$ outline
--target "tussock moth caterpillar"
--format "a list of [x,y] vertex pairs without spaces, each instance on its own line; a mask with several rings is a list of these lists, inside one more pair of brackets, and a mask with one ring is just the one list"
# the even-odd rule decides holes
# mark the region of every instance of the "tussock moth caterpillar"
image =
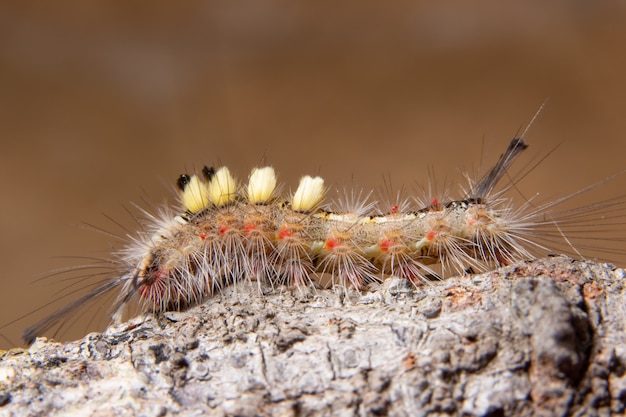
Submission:
[[[281,195],[276,174],[272,167],[257,167],[252,170],[245,184],[237,180],[227,167],[205,168],[197,175],[182,174],[177,181],[180,196],[178,207],[163,209],[158,215],[145,212],[146,228],[136,234],[114,260],[115,274],[87,293],[25,331],[24,338],[28,343],[86,304],[112,291],[119,293],[111,307],[111,317],[118,321],[128,306],[137,303],[141,311],[155,313],[186,308],[202,302],[226,287],[242,280],[255,281],[261,290],[286,285],[298,288],[316,283],[325,277],[335,289],[351,287],[361,290],[390,277],[403,278],[418,287],[436,278],[473,271],[481,271],[548,253],[555,249],[578,253],[571,238],[596,238],[603,227],[613,227],[624,215],[625,200],[617,199],[562,212],[554,211],[559,204],[599,185],[592,185],[566,197],[544,204],[536,204],[531,200],[516,208],[507,194],[517,183],[501,184],[510,167],[528,147],[522,136],[510,142],[493,167],[477,180],[471,180],[458,199],[434,199],[412,210],[401,204],[376,210],[367,193],[348,192],[340,210],[324,205],[326,188],[322,177],[303,176],[293,194]],[[612,248],[595,246],[597,250],[610,252]]]

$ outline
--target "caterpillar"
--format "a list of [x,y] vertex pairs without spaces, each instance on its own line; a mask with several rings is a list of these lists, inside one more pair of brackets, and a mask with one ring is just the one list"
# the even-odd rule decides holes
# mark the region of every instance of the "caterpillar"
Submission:
[[[561,212],[554,210],[562,202],[598,186],[594,184],[566,197],[543,204],[535,204],[531,199],[517,208],[506,194],[515,184],[499,187],[510,167],[528,147],[522,136],[512,139],[493,167],[477,180],[470,180],[459,198],[422,202],[413,210],[401,203],[375,211],[367,193],[348,193],[344,202],[331,207],[323,202],[327,191],[322,177],[304,176],[293,194],[282,196],[275,171],[271,166],[253,168],[246,184],[238,182],[227,167],[206,167],[197,175],[182,174],[176,182],[179,193],[179,204],[154,215],[145,211],[146,228],[131,237],[127,247],[114,255],[115,273],[87,293],[25,330],[23,337],[28,344],[86,304],[113,291],[118,292],[111,308],[111,319],[119,321],[128,304],[137,303],[142,312],[155,314],[169,310],[180,310],[203,302],[226,287],[243,280],[255,282],[262,291],[280,286],[299,288],[328,282],[331,288],[364,290],[391,277],[405,279],[417,288],[452,274],[482,271],[549,253],[554,248],[579,253],[571,240],[577,232],[584,238],[618,223],[624,212],[624,199],[617,199]],[[594,247],[610,253],[612,247]]]

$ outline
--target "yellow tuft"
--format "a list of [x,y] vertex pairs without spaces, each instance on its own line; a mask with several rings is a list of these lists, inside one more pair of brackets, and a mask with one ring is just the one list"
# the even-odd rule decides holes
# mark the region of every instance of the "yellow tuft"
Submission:
[[293,210],[298,211],[305,212],[313,210],[320,203],[323,198],[325,193],[324,180],[320,177],[305,176],[301,178],[300,183],[292,199],[292,206]]
[[208,200],[217,207],[223,206],[235,200],[236,197],[237,185],[235,180],[227,167],[220,167],[212,177],[208,185]]
[[195,175],[191,177],[181,193],[181,202],[185,211],[192,213],[198,212],[209,206],[208,185]]
[[277,181],[274,169],[271,167],[264,167],[262,168],[254,168],[250,174],[248,186],[248,199],[251,204],[262,204],[268,202],[276,188]]

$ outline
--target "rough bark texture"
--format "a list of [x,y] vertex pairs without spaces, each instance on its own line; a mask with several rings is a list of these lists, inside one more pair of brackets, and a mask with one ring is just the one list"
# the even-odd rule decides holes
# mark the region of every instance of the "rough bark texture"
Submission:
[[5,351],[0,362],[0,415],[191,416],[206,414],[250,416],[481,415],[605,415],[625,413],[626,400],[626,299],[624,270],[559,257],[521,263],[485,274],[452,278],[415,291],[399,281],[388,282],[379,292],[365,294],[319,291],[303,298],[286,292],[260,297],[254,287],[246,284],[185,313],[169,313],[159,318],[138,319],[65,345],[39,338],[30,349]]

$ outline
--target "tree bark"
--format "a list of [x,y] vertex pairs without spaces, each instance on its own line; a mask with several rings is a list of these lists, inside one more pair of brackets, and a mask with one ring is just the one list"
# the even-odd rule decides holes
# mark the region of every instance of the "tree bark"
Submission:
[[454,277],[416,289],[399,280],[389,280],[375,292],[319,290],[304,295],[286,290],[260,295],[255,284],[241,284],[193,309],[154,317],[138,318],[65,345],[39,338],[30,348],[5,351],[0,361],[0,416],[78,415],[109,416],[231,415],[244,416],[411,416],[420,415],[509,416],[552,415],[601,416],[624,413],[626,406],[626,300],[624,270],[605,265],[556,257],[520,263],[483,274]]

